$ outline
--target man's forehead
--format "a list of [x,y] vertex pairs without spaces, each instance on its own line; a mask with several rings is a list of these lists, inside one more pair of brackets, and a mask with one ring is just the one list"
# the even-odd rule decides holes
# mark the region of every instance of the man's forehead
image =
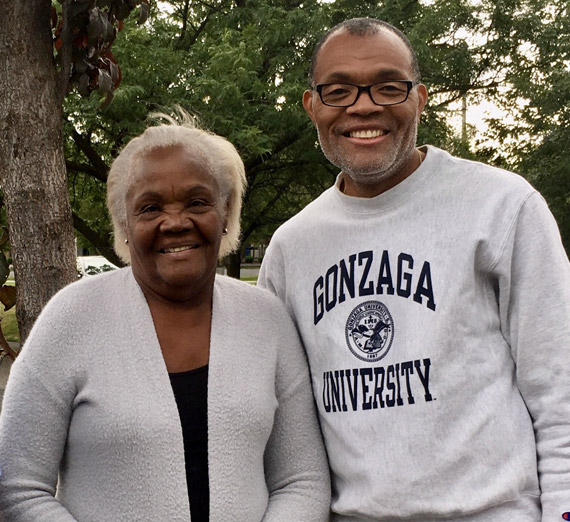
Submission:
[[[380,27],[362,34],[354,34],[343,28],[332,34],[323,44],[318,55],[315,70],[315,76],[334,76],[335,80],[350,79],[344,77],[351,76],[351,71],[371,74],[377,76],[381,79],[401,79],[402,74],[409,75],[412,65],[412,58],[410,50],[398,35],[387,29]],[[362,71],[362,66],[366,66],[366,71]]]

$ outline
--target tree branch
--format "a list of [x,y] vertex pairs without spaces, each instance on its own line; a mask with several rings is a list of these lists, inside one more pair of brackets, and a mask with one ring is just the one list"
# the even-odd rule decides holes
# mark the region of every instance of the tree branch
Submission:
[[68,172],[81,172],[86,174],[102,182],[102,183],[106,183],[107,175],[106,177],[106,172],[102,172],[91,165],[90,164],[73,162],[66,160],[66,168]]
[[[74,141],[81,152],[83,152],[93,167],[93,172],[97,172],[96,178],[105,183],[107,180],[107,172],[108,168],[106,164],[95,150],[88,139],[87,139],[76,131],[72,125],[72,136]],[[92,173],[88,172],[86,173],[90,174]]]
[[295,176],[295,173],[288,178],[286,182],[281,185],[277,190],[273,197],[265,204],[262,210],[258,213],[256,217],[242,233],[242,244],[245,244],[246,241],[256,228],[261,225],[262,219],[269,211],[280,198],[289,188]]
[[97,232],[90,228],[88,224],[74,212],[72,212],[73,222],[74,227],[79,232],[88,240],[92,243],[99,252],[102,255],[114,264],[120,267],[125,266],[125,264],[117,255],[110,244],[110,239],[101,236]]

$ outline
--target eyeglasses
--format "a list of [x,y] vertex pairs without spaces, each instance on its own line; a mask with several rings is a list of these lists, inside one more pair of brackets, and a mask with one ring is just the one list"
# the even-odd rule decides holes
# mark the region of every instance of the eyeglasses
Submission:
[[399,80],[395,81],[386,81],[366,86],[344,83],[338,83],[320,84],[315,87],[323,104],[334,107],[348,107],[354,105],[359,98],[362,92],[367,92],[373,103],[380,106],[389,106],[404,103],[407,99],[412,88],[417,82],[405,80]]

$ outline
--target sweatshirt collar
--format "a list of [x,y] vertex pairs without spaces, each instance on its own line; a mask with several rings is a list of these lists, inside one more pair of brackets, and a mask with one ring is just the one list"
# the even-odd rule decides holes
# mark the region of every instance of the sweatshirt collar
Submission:
[[422,188],[436,168],[441,159],[437,149],[431,146],[427,145],[420,147],[420,150],[425,153],[425,158],[419,167],[409,176],[397,185],[375,197],[369,198],[364,198],[353,196],[349,196],[341,192],[340,187],[342,179],[341,173],[337,176],[335,184],[333,188],[333,196],[338,204],[345,210],[352,213],[363,214],[379,213],[384,212],[396,205],[401,204]]

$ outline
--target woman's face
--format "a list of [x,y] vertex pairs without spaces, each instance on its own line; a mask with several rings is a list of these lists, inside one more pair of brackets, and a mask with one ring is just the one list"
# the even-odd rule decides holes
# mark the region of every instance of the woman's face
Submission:
[[131,186],[126,195],[127,221],[127,234],[130,250],[132,271],[137,281],[147,296],[170,301],[184,301],[203,298],[210,299],[216,268],[220,242],[225,223],[226,208],[222,208],[222,202],[217,182],[207,171],[205,166],[181,146],[155,148],[135,161],[135,172]]

